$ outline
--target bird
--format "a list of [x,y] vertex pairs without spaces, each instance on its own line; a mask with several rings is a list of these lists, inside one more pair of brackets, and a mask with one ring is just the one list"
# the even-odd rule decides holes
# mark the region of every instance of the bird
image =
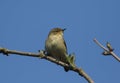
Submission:
[[[66,58],[68,57],[67,48],[63,35],[64,35],[64,31],[67,29],[63,29],[58,27],[56,28],[51,29],[51,31],[49,33],[47,38],[45,42],[45,51],[46,51],[48,56],[50,56],[54,58],[58,61],[61,61],[69,65],[70,63],[68,59]],[[69,69],[65,67],[64,66],[64,70],[67,72]]]

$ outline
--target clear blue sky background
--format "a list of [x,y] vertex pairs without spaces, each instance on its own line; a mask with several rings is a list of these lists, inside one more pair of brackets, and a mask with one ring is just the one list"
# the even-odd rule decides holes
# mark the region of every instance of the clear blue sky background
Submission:
[[[110,56],[105,57],[100,54],[104,51],[94,43],[92,39],[97,38],[104,46],[108,40],[115,49],[115,53],[120,56],[120,37],[119,39],[120,33],[120,0],[0,0],[0,47],[3,47],[14,50],[24,51],[37,53],[39,49],[44,49],[44,43],[50,29],[56,27],[67,28],[64,35],[67,45],[69,54],[73,52],[76,54],[76,63],[78,67],[82,67],[87,74],[91,76],[95,83],[120,83],[120,63]],[[0,83],[57,83],[87,83],[87,81],[74,72],[69,71],[68,73],[64,72],[62,67],[48,61],[30,57],[19,56],[15,55],[5,56],[2,54],[0,54]]]

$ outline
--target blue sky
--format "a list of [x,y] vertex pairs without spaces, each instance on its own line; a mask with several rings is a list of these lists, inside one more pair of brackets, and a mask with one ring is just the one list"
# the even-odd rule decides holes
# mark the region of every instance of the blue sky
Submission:
[[[120,70],[119,62],[114,59],[112,56],[105,57],[100,54],[104,51],[94,43],[92,39],[97,38],[104,46],[108,40],[115,49],[115,53],[119,55],[120,45],[119,47],[120,38],[119,40],[120,30],[120,1],[118,0],[70,0],[32,0],[0,0],[0,47],[4,47],[9,49],[37,53],[39,49],[44,49],[44,43],[50,29],[56,27],[67,28],[64,34],[68,49],[69,54],[73,52],[76,54],[76,65],[83,68],[90,77],[97,83],[120,83],[120,74],[119,70]],[[0,53],[0,83],[38,83],[42,82],[47,83],[59,83],[63,82],[70,83],[88,83],[85,79],[79,76],[74,72],[69,71],[68,73],[64,72],[63,68],[55,64],[48,61],[30,57],[19,56],[15,55],[5,56]]]

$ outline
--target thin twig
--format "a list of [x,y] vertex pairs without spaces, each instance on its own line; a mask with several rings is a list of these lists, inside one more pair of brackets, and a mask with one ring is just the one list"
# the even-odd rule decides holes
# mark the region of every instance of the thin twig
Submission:
[[94,42],[99,46],[106,51],[110,51],[108,49],[101,44],[99,44],[101,43],[96,40],[98,39],[94,39]]
[[111,52],[108,48],[104,47],[101,43],[100,45],[100,41],[99,43],[97,39],[94,39],[94,42],[103,49],[107,52],[111,53],[109,54],[111,55],[118,61],[120,62],[120,58],[112,51]]
[[44,51],[38,52],[40,53],[35,53],[25,52],[13,50],[9,50],[5,48],[0,48],[0,53],[4,53],[3,54],[8,56],[10,54],[14,54],[26,56],[37,57],[42,58],[40,59],[45,59],[52,62],[62,66],[64,67],[68,67],[68,69],[76,72],[81,76],[85,78],[88,82],[89,83],[94,83],[94,81],[84,72],[82,68],[75,67],[71,68],[70,69],[69,65],[64,63],[60,61],[58,61],[55,59],[49,56],[45,55]]

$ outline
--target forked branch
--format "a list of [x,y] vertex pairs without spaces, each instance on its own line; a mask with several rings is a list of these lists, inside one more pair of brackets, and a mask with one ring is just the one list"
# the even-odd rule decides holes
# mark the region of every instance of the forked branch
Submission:
[[112,55],[116,60],[120,62],[120,58],[113,52],[114,50],[108,41],[105,48],[100,42],[99,43],[97,39],[94,39],[94,42],[104,50],[103,55],[107,56],[108,55]]

